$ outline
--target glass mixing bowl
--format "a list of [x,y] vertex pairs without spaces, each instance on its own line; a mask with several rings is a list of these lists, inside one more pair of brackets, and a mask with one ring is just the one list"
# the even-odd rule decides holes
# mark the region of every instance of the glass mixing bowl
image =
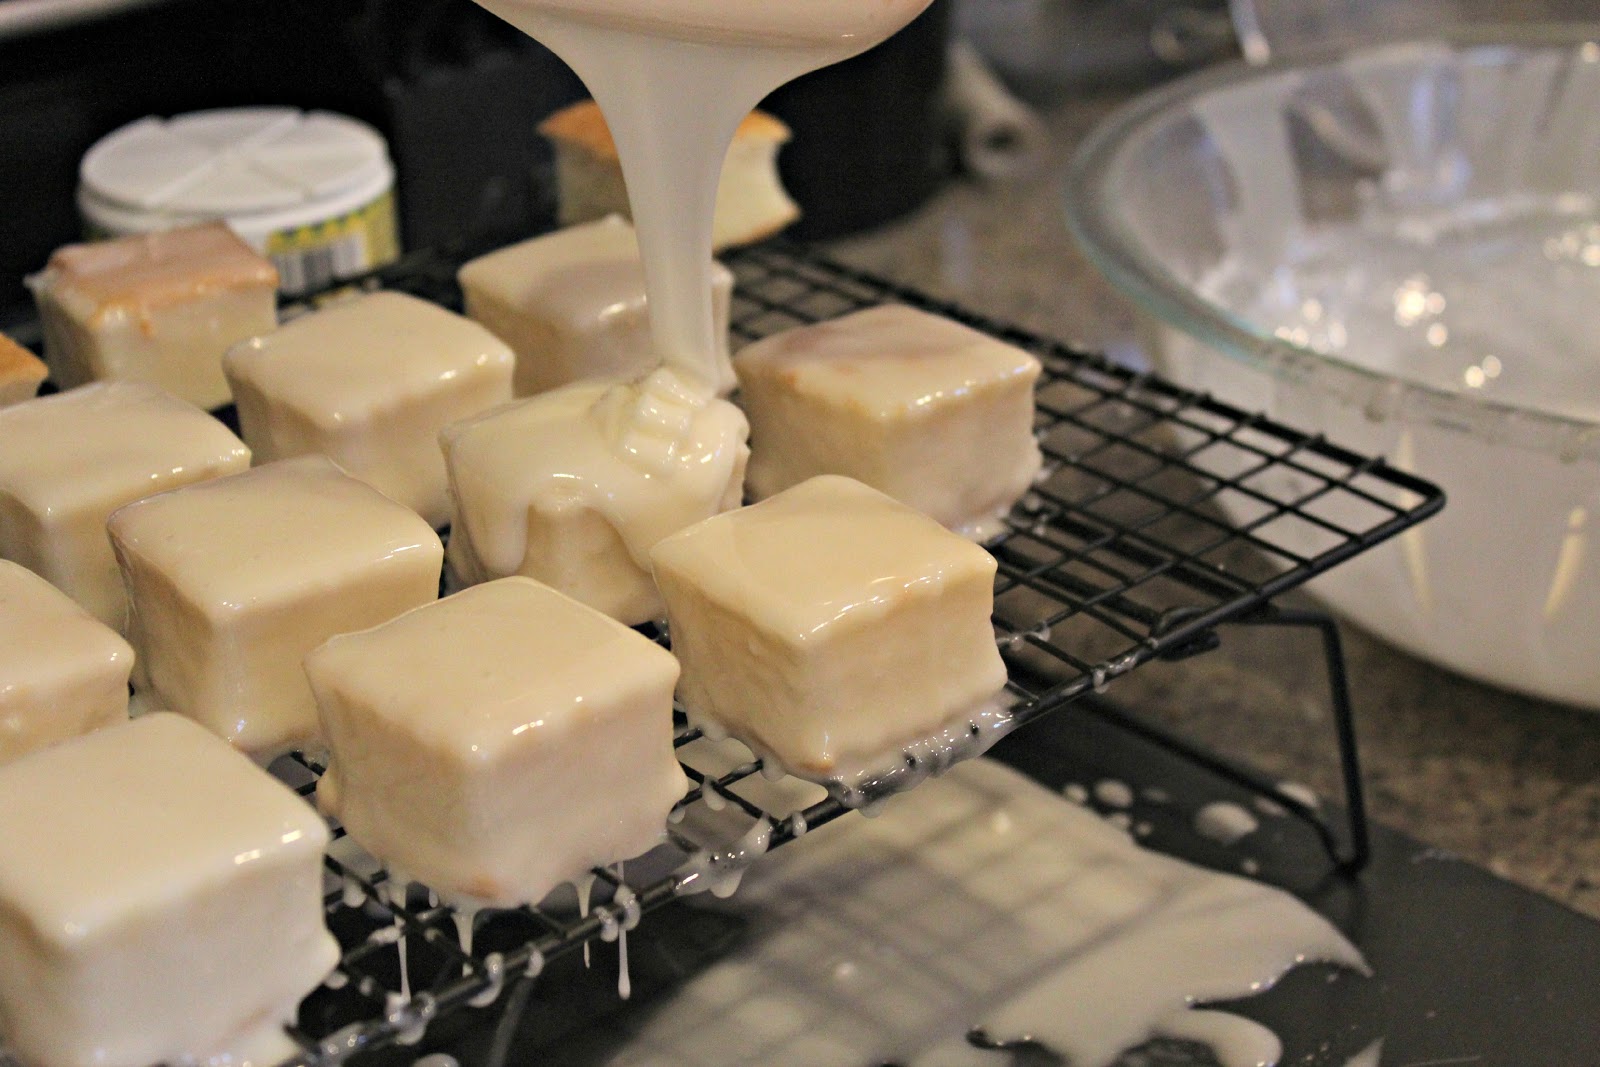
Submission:
[[[1600,705],[1600,26],[1461,30],[1430,41],[1374,46],[1283,67],[1212,69],[1146,95],[1107,121],[1080,150],[1067,183],[1070,223],[1089,256],[1139,308],[1151,358],[1164,376],[1390,461],[1444,486],[1450,502],[1440,517],[1326,575],[1313,590],[1337,612],[1400,647],[1470,676],[1525,693],[1581,706]],[[1245,473],[1242,461],[1199,451],[1224,477]]]

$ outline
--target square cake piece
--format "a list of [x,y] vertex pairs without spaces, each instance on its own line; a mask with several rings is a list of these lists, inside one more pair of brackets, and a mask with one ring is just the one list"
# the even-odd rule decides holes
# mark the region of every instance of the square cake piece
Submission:
[[[779,148],[791,139],[791,131],[782,121],[764,111],[754,111],[739,124],[724,161],[717,189],[712,238],[714,249],[757,242],[772,237],[798,218],[801,210],[783,187],[777,164]],[[559,110],[540,123],[539,130],[554,146],[560,225],[575,225],[616,214],[627,216],[631,209],[617,148],[603,114],[593,100],[584,100]]]
[[495,906],[535,903],[561,882],[578,879],[590,869],[638,856],[662,841],[668,813],[689,787],[673,753],[672,695],[679,668],[671,654],[639,634],[531,579],[515,577],[476,586],[362,633],[337,636],[307,656],[306,670],[319,703],[332,761],[318,788],[319,802],[373,855],[449,898]]
[[23,1061],[36,1067],[133,1067],[152,1063],[212,1062],[211,1057],[255,1049],[274,1034],[287,1046],[281,1027],[336,963],[339,952],[322,919],[322,855],[330,836],[320,816],[293,792],[201,728],[175,715],[157,713],[37,752],[0,770],[0,1027]]
[[5,335],[0,333],[0,409],[35,397],[40,386],[48,374],[46,365],[29,351]]
[[[634,230],[626,220],[613,216],[596,222],[571,227],[502,248],[466,263],[459,272],[467,314],[505,341],[516,352],[515,393],[526,396],[585,379],[626,379],[644,375],[659,362],[650,335],[642,266]],[[725,395],[735,384],[727,347],[732,276],[722,265],[712,263],[713,302],[717,340],[718,392]]]
[[901,748],[985,707],[1007,681],[990,622],[996,562],[986,551],[919,513],[854,480],[821,475],[760,503],[706,520],[658,543],[650,555],[667,608],[673,649],[683,668],[679,696],[692,721],[737,738],[799,777],[821,778],[896,759]]
[[259,463],[308,454],[322,454],[439,527],[449,523],[450,510],[445,468],[436,437],[445,425],[511,400],[512,352],[482,326],[431,303],[397,292],[380,292],[334,305],[296,319],[274,332],[243,341],[229,350],[223,364],[237,404],[241,433]]
[[273,265],[220,222],[63,248],[53,254],[45,270],[31,280],[44,329],[46,358],[56,383],[64,388],[104,379],[147,381],[208,410],[229,402],[230,393],[222,371],[222,355],[232,343],[276,327],[277,273]]
[[105,529],[107,518],[118,507],[156,493],[248,469],[251,453],[237,437],[214,418],[151,384],[107,381],[0,409],[0,555],[34,570],[114,629],[125,630],[126,596]]
[[696,393],[665,369],[635,383],[577,383],[490,411],[447,428],[441,437],[456,511],[448,552],[452,580],[462,585],[518,574],[537,579],[631,626],[663,617],[664,608],[649,569],[649,549],[662,538],[704,518],[739,505],[748,451],[745,418],[733,404]]
[[42,747],[122,721],[128,717],[128,683],[134,653],[126,641],[40,577],[18,564],[0,560],[0,765]]
[[1033,434],[1033,385],[1042,368],[1033,355],[951,320],[905,306],[888,305],[765,338],[741,350],[734,362],[753,439],[748,489],[759,500],[821,473],[850,476],[926,513],[952,529],[982,541],[1000,532],[1000,518],[1031,485],[1041,466],[1041,453]]
[[302,669],[303,655],[332,635],[370,627],[436,598],[443,551],[438,535],[418,515],[343,472],[325,457],[300,457],[143,500],[115,512],[108,528],[130,595],[130,638],[138,655],[133,680],[140,701],[193,718],[263,762],[317,738],[316,706]]

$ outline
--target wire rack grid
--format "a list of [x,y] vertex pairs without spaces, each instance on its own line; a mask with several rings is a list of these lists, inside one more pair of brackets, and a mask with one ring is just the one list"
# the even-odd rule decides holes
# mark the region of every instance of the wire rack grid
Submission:
[[[1053,711],[1156,658],[1176,658],[1202,648],[1219,625],[1259,619],[1273,598],[1417,523],[1443,507],[1442,491],[1402,471],[1262,417],[838,265],[802,248],[778,243],[739,252],[728,259],[737,281],[731,319],[735,344],[887,302],[904,302],[954,318],[1034,353],[1045,367],[1037,389],[1036,432],[1046,458],[1045,473],[988,547],[999,563],[995,592],[994,633],[1010,672],[1011,726]],[[464,1007],[492,1002],[506,985],[595,940],[617,940],[646,913],[709,878],[735,875],[761,852],[787,843],[850,810],[838,796],[775,805],[755,759],[705,763],[694,754],[705,742],[680,719],[676,744],[692,786],[674,818],[708,807],[728,811],[759,831],[759,846],[703,842],[679,825],[669,826],[669,842],[626,872],[596,869],[593,908],[561,900],[482,918],[473,951],[465,951],[454,914],[429,896],[386,892],[384,871],[342,838],[328,858],[327,918],[345,953],[332,980],[304,1002],[294,1035],[304,1050],[284,1067],[337,1064],[358,1053],[416,1039],[429,1023]],[[379,272],[365,284],[401,289],[459,309],[454,256],[423,252]],[[304,757],[276,768],[306,796],[314,792],[320,767]]]

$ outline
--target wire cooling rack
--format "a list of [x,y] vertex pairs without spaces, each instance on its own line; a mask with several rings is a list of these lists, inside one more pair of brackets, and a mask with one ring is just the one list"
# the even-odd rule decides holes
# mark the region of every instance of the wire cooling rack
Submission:
[[[1155,659],[1180,657],[1208,648],[1217,627],[1230,622],[1318,623],[1296,615],[1274,614],[1271,599],[1430,516],[1445,503],[1440,489],[1395,468],[1264,418],[840,266],[794,246],[773,244],[737,253],[727,260],[737,279],[731,319],[735,344],[890,301],[908,303],[958,319],[1035,353],[1045,366],[1037,391],[1037,433],[1046,458],[1045,474],[988,546],[999,562],[994,613],[995,636],[1009,669],[1012,726],[1049,713]],[[328,857],[327,918],[344,951],[334,977],[303,1003],[294,1036],[303,1048],[296,1067],[337,1064],[356,1054],[418,1037],[430,1022],[466,1006],[490,1003],[513,977],[537,974],[546,961],[598,941],[618,940],[650,909],[709,884],[727,885],[753,860],[850,810],[837,796],[789,802],[759,774],[760,763],[715,749],[680,721],[676,744],[693,787],[675,812],[667,845],[623,870],[596,870],[592,901],[560,900],[480,917],[472,951],[463,950],[456,915],[420,890],[390,895],[383,870],[342,837]],[[380,271],[368,284],[400,289],[458,308],[454,257],[427,252]],[[1360,800],[1336,643],[1328,648],[1346,765],[1347,799]],[[314,792],[320,767],[303,756],[276,769],[305,795]],[[1355,856],[1339,858],[1331,831],[1321,828],[1330,853],[1347,866],[1362,861],[1365,827],[1354,808]],[[731,833],[697,837],[710,809]],[[1295,797],[1273,796],[1309,820],[1316,818]]]

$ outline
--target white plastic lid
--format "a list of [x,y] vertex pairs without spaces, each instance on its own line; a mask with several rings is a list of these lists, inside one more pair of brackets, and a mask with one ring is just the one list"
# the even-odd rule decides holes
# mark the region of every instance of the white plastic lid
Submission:
[[368,125],[340,114],[265,107],[204,111],[163,119],[149,116],[111,133],[91,148],[80,165],[81,195],[124,213],[180,218],[230,218],[266,213],[318,212],[330,204],[393,182],[385,140]]

